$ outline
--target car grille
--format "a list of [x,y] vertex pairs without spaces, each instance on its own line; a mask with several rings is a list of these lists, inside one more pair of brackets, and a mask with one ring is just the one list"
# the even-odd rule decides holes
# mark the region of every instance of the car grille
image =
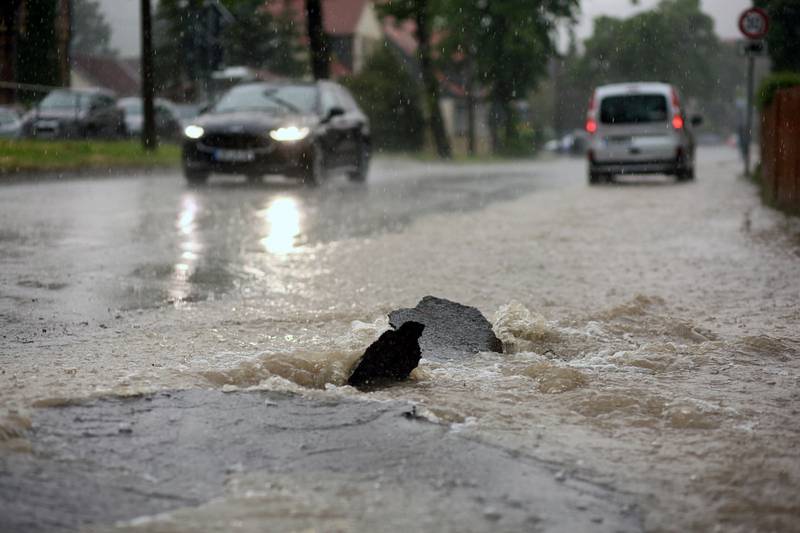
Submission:
[[251,149],[264,148],[268,147],[270,143],[268,139],[264,136],[242,133],[233,134],[227,133],[223,134],[217,133],[213,133],[202,137],[202,144],[211,148],[236,149]]

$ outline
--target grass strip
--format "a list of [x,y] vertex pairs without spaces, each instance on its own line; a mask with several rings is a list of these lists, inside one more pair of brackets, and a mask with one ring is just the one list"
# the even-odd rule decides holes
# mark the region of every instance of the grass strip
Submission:
[[47,172],[90,170],[112,170],[116,168],[148,168],[177,166],[180,162],[180,147],[172,144],[163,144],[154,152],[146,152],[136,140],[112,141],[91,141],[77,140],[73,141],[29,140],[0,140],[0,174],[8,175]]

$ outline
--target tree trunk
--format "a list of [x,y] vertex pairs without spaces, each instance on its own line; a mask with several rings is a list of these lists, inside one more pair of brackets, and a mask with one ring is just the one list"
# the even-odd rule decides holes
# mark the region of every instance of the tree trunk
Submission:
[[418,43],[418,56],[425,93],[425,97],[429,118],[431,131],[438,156],[444,158],[450,158],[452,154],[450,143],[444,126],[444,122],[439,105],[439,87],[432,64],[430,52],[430,41],[427,11],[427,0],[415,0],[415,9],[416,35]]
[[476,112],[476,101],[474,93],[475,84],[474,77],[474,69],[470,61],[467,71],[466,82],[466,95],[467,117],[468,122],[467,129],[467,152],[469,156],[473,156],[477,153],[476,138],[475,116]]
[[[18,21],[19,9],[21,5],[21,0],[6,0],[0,7],[0,23],[6,30],[0,33],[0,81],[10,83],[17,82],[16,60],[17,56],[17,37],[19,29]],[[0,89],[0,103],[5,104],[13,103],[17,101],[16,89],[8,87],[4,87]]]
[[306,4],[307,28],[310,46],[312,72],[315,79],[325,79],[329,78],[330,62],[330,57],[326,37],[324,33],[322,5],[320,0],[306,0]]
[[517,130],[516,115],[512,105],[510,97],[509,99],[503,101],[503,111],[505,131],[504,146],[506,150],[511,150],[515,146],[518,134]]
[[488,122],[492,155],[500,153],[502,147],[499,134],[499,128],[501,121],[500,113],[501,107],[500,103],[496,100],[492,99],[489,105],[489,113]]
[[141,92],[143,109],[142,144],[145,150],[154,150],[158,147],[155,127],[153,59],[152,46],[152,24],[150,0],[141,0]]

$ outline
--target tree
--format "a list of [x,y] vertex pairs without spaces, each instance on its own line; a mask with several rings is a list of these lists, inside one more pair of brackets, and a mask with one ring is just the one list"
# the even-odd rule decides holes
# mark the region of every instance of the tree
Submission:
[[235,20],[222,30],[222,46],[224,50],[224,57],[226,65],[241,65],[268,70],[276,74],[296,77],[302,75],[306,70],[304,64],[296,59],[301,52],[299,48],[299,34],[289,13],[285,12],[274,16],[264,8],[264,0],[240,0],[228,2],[230,12]]
[[704,110],[707,127],[728,130],[736,127],[735,99],[742,86],[744,61],[737,55],[733,44],[721,43],[714,33],[712,19],[701,11],[699,0],[662,0],[654,9],[623,19],[611,17],[600,17],[594,20],[594,33],[584,43],[584,53],[580,55],[574,47],[561,59],[556,80],[562,123],[568,128],[582,127],[590,94],[594,87],[602,84],[635,81],[661,81],[675,84],[680,90],[686,104],[693,103],[693,111]]
[[90,55],[116,55],[116,51],[110,48],[111,28],[99,8],[99,2],[95,0],[73,0],[72,7],[72,29],[71,52]]
[[198,97],[204,84],[209,82],[211,73],[225,65],[245,65],[289,76],[297,76],[305,72],[305,66],[298,59],[298,33],[289,12],[273,16],[261,0],[159,0],[154,30],[157,89],[168,92],[177,99],[193,99]]
[[709,67],[709,60],[720,54],[720,43],[713,30],[713,19],[701,11],[699,0],[662,0],[655,9],[624,19],[601,17],[595,19],[593,36],[585,42],[586,52],[577,68],[577,76],[595,85],[636,80],[665,81],[677,85],[686,97],[701,98],[713,92],[718,82],[716,75]]
[[370,119],[373,146],[378,149],[401,150],[419,150],[424,143],[424,134],[425,122],[420,100],[419,86],[388,46],[383,46],[375,51],[367,60],[361,72],[344,81]]
[[385,16],[392,16],[399,20],[409,19],[414,21],[417,46],[416,54],[423,86],[429,126],[438,155],[443,158],[449,158],[452,154],[450,143],[445,128],[444,121],[439,104],[439,84],[434,68],[431,51],[431,38],[432,20],[437,12],[439,5],[437,0],[389,0],[385,3],[378,6],[380,13]]
[[[455,56],[469,57],[473,66],[470,70],[477,81],[489,90],[492,107],[490,123],[494,151],[498,152],[514,148],[518,135],[517,119],[512,103],[525,97],[546,73],[548,59],[555,51],[554,41],[556,24],[559,19],[572,19],[578,7],[578,0],[479,0],[475,2],[462,2],[458,0],[441,0],[440,31],[445,33],[442,58],[446,61]],[[502,126],[503,135],[498,134]]]
[[769,32],[766,38],[769,52],[772,62],[772,70],[777,71],[795,71],[800,72],[800,35],[800,0],[756,0],[754,5],[766,9],[770,17],[770,25]]

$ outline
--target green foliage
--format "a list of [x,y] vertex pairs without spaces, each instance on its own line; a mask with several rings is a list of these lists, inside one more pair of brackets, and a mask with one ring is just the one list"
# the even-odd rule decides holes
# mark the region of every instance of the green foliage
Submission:
[[758,90],[758,106],[762,110],[773,102],[776,92],[781,89],[796,87],[800,86],[800,72],[777,72],[763,79]]
[[367,60],[361,72],[343,81],[370,119],[373,145],[377,149],[400,150],[419,150],[424,144],[425,121],[421,105],[420,91],[418,86],[392,51],[386,45],[375,51]]
[[441,60],[446,62],[455,57],[465,57],[467,74],[490,92],[491,99],[502,112],[501,120],[504,124],[505,136],[497,150],[516,150],[515,146],[522,144],[528,146],[526,141],[519,142],[516,138],[521,130],[517,126],[511,102],[526,95],[546,73],[548,59],[555,53],[555,23],[560,18],[572,18],[578,7],[578,0],[513,0],[466,2],[455,0],[440,0],[439,29],[444,36]]
[[[287,76],[299,76],[305,72],[304,62],[298,60],[299,51],[298,38],[300,30],[288,16],[273,17],[265,8],[262,0],[226,0],[221,3],[228,9],[235,20],[227,22],[211,11],[211,4],[204,0],[160,0],[156,11],[154,33],[156,85],[157,91],[164,92],[179,100],[197,98],[198,86],[202,86],[210,77],[212,71],[227,66],[243,65]],[[215,28],[216,20],[221,27]]]
[[735,128],[737,123],[735,104],[737,96],[743,89],[746,62],[738,55],[735,44],[721,42],[714,32],[712,19],[700,10],[700,2],[696,0],[662,0],[655,8],[625,19],[610,17],[600,17],[594,20],[594,34],[584,42],[585,53],[579,54],[574,45],[559,64],[559,72],[554,89],[560,96],[558,106],[560,121],[559,126],[562,132],[582,127],[588,101],[594,87],[607,83],[638,81],[663,81],[677,86],[686,105],[690,105],[690,111],[703,113],[705,119],[704,128],[711,130],[728,131]]
[[264,10],[264,0],[228,0],[227,4],[236,22],[225,27],[222,34],[222,43],[225,54],[225,64],[230,65],[243,65],[255,68],[266,69],[274,73],[294,77],[304,74],[306,70],[306,63],[297,60],[302,51],[299,44],[299,29],[288,13],[277,17]]
[[72,7],[72,21],[71,52],[92,55],[116,55],[116,51],[110,49],[111,28],[99,8],[99,2],[95,0],[73,0]]
[[581,76],[595,84],[631,81],[664,81],[677,85],[685,97],[701,97],[712,92],[717,82],[714,72],[708,68],[708,59],[719,54],[720,44],[713,30],[713,19],[700,10],[700,0],[662,0],[655,9],[624,19],[601,17],[595,19],[593,36],[585,42],[587,51],[578,67]]
[[793,71],[800,72],[800,27],[800,0],[756,0],[753,4],[766,10],[770,17],[770,25],[767,37],[768,51],[771,58],[773,71]]

